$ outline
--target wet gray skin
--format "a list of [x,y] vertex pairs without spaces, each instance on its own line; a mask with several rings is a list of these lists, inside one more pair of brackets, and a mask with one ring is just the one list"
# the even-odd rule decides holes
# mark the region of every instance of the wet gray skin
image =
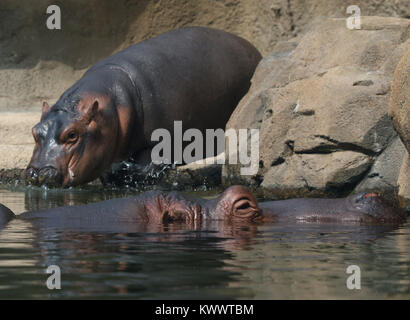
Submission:
[[133,197],[113,199],[86,205],[72,206],[66,206],[45,210],[26,212],[16,216],[4,206],[0,214],[5,225],[11,218],[30,220],[37,224],[50,227],[71,227],[75,229],[97,229],[101,228],[107,230],[128,230],[130,226],[147,225],[147,224],[156,225],[164,223],[181,223],[199,225],[212,221],[256,221],[261,219],[256,200],[253,195],[247,188],[240,186],[234,186],[227,189],[217,198],[209,200],[203,199],[188,199],[178,192],[149,191]]
[[32,132],[36,146],[33,152],[33,156],[26,171],[26,179],[31,183],[41,185],[45,184],[54,187],[61,185],[65,176],[69,176],[69,165],[63,165],[72,162],[72,155],[76,152],[81,154],[81,145],[72,146],[65,142],[73,136],[71,136],[65,137],[64,131],[76,118],[74,114],[56,108],[50,112],[46,113],[38,124],[34,126]]
[[1,204],[0,205],[0,228],[7,224],[10,220],[14,218],[14,214],[13,213],[10,209],[5,206]]
[[[78,206],[67,206],[44,210],[23,213],[15,218],[42,221],[49,226],[65,226],[69,225],[80,226],[115,226],[116,231],[122,226],[144,223],[157,224],[174,222],[199,225],[212,221],[249,222],[274,222],[278,221],[311,222],[324,223],[329,222],[348,223],[383,224],[398,224],[406,221],[406,214],[402,211],[393,207],[379,195],[372,193],[364,193],[338,199],[296,199],[262,202],[258,204],[254,196],[250,190],[242,186],[232,186],[225,190],[219,197],[210,200],[202,199],[188,199],[178,192],[149,191],[133,197],[107,200],[101,202]],[[0,223],[5,224],[15,216],[7,207],[0,206]]]
[[329,199],[305,198],[263,202],[259,204],[259,208],[263,211],[263,215],[272,217],[276,220],[307,222],[331,222],[354,223],[379,224],[384,223],[400,223],[406,220],[407,214],[402,210],[394,207],[385,199],[381,196],[375,193],[360,193],[349,196],[345,198]]

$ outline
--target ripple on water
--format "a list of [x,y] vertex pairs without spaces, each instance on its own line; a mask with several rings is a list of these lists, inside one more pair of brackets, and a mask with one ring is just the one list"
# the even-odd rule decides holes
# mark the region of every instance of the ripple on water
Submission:
[[[35,228],[30,222],[14,220],[0,231],[0,298],[112,298],[175,299],[218,298],[222,299],[241,298],[275,299],[316,298],[363,299],[376,298],[410,298],[410,224],[399,227],[302,224],[275,224],[259,226],[222,227],[212,224],[204,230],[193,230],[185,225],[158,226],[158,232],[145,231],[125,232],[106,232],[102,230],[87,231],[46,228]],[[18,213],[28,210],[64,205],[79,204],[131,194],[128,192],[102,192],[94,190],[49,191],[20,189],[16,190],[0,190],[0,202],[10,207]],[[49,291],[45,285],[47,277],[45,270],[51,264],[60,265],[62,272],[62,291]],[[362,275],[362,290],[351,291],[346,288],[346,267],[353,264],[360,266]]]

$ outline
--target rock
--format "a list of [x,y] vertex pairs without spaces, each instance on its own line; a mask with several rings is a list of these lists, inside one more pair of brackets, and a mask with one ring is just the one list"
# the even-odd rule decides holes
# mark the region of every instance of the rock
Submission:
[[[223,170],[223,184],[227,185],[239,181],[254,187],[261,186],[264,194],[270,197],[285,197],[289,195],[344,195],[354,190],[370,169],[373,163],[377,164],[376,171],[386,155],[383,151],[390,145],[397,135],[388,116],[389,89],[395,66],[404,52],[410,47],[410,20],[397,18],[361,17],[362,26],[361,30],[348,30],[344,19],[327,19],[305,35],[296,47],[293,40],[286,46],[282,44],[262,60],[255,73],[250,90],[241,101],[228,122],[226,129],[255,128],[260,130],[260,167],[257,176],[240,176],[238,166],[226,164]],[[381,183],[373,186],[383,189],[388,185]],[[401,160],[403,150],[396,149],[397,154]],[[394,174],[382,172],[391,179]]]
[[389,113],[392,117],[394,126],[401,138],[408,152],[410,153],[410,48],[404,55],[397,66],[391,88],[390,106]]
[[406,154],[403,160],[403,164],[402,164],[398,180],[398,184],[399,190],[398,194],[401,207],[405,207],[409,212],[410,210],[410,158],[409,154]]
[[261,186],[263,189],[263,195],[268,198],[276,198],[299,197],[304,196],[308,190],[311,196],[338,195],[350,190],[350,186],[355,184],[371,166],[372,160],[370,157],[359,152],[347,151],[338,151],[327,154],[297,154],[291,157],[288,157],[284,163],[271,167],[266,174]]
[[372,167],[363,179],[357,186],[354,191],[358,193],[359,192],[379,191],[384,193],[384,195],[390,195],[392,198],[398,191],[398,186],[397,182],[399,175],[402,162],[402,157],[405,152],[405,148],[399,137],[397,135],[382,153],[376,159]]
[[391,92],[389,109],[389,113],[392,118],[394,126],[407,150],[407,154],[404,155],[400,174],[397,182],[399,189],[398,194],[402,205],[407,207],[410,203],[410,163],[409,159],[410,147],[410,48],[406,48],[408,49],[399,62],[395,71],[391,87]]

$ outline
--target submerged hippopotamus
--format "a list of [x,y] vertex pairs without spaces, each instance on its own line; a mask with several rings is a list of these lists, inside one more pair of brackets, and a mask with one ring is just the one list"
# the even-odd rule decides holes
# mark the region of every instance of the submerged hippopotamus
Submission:
[[93,65],[78,82],[62,94],[59,100],[51,107],[45,102],[43,106],[41,121],[32,130],[35,143],[33,154],[26,171],[26,182],[37,185],[60,186],[72,186],[88,182],[101,176],[112,164],[132,157],[137,163],[146,164],[150,162],[151,150],[155,144],[151,139],[151,135],[156,128],[166,128],[173,138],[174,128],[174,121],[182,121],[183,130],[194,127],[204,133],[206,129],[223,129],[231,114],[239,101],[249,88],[251,78],[258,63],[262,57],[256,48],[244,39],[220,30],[202,27],[186,27],[168,32],[125,49]]
[[[91,204],[79,206],[68,206],[33,212],[28,212],[21,214],[17,218],[48,222],[55,225],[65,225],[74,223],[78,225],[130,224],[139,222],[160,223],[178,222],[199,224],[203,222],[217,220],[226,221],[275,222],[280,220],[298,222],[325,222],[374,224],[387,223],[397,224],[405,221],[407,215],[402,211],[391,206],[380,196],[374,193],[362,193],[339,199],[293,199],[258,203],[250,190],[242,186],[232,186],[227,189],[218,197],[210,200],[202,199],[189,199],[177,192],[166,193],[161,191],[149,191],[133,197],[113,199]],[[5,222],[15,217],[13,213],[4,206],[0,208],[0,221]]]

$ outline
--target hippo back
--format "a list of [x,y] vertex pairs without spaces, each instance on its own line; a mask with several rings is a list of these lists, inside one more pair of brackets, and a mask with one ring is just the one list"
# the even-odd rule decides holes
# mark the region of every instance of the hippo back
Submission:
[[5,206],[1,204],[0,205],[0,227],[5,225],[8,221],[12,219],[14,216],[13,212],[8,208]]

